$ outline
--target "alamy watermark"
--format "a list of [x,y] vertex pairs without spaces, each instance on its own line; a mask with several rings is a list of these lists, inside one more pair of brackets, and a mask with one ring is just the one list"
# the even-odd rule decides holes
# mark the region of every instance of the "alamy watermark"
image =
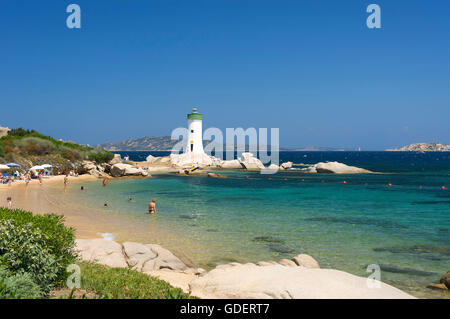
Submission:
[[80,29],[81,27],[81,9],[79,5],[77,4],[69,4],[66,9],[66,12],[71,14],[67,17],[66,22],[66,26],[70,29],[75,29],[73,28]]
[[371,264],[367,266],[366,272],[370,273],[366,281],[367,286],[369,289],[376,288],[381,288],[381,269],[379,265],[377,264]]
[[[70,29],[81,29],[81,7],[77,4],[69,4],[66,9],[66,13],[70,13],[66,20],[66,26]],[[369,29],[381,29],[381,7],[377,4],[371,4],[366,7],[366,12],[371,14],[366,18],[366,24]]]
[[366,12],[368,13],[372,13],[367,17],[366,24],[369,29],[374,29],[374,28],[378,29],[381,28],[381,9],[379,5],[377,4],[371,4],[367,7]]
[[67,267],[66,271],[70,274],[66,280],[66,284],[68,288],[73,289],[77,288],[77,289],[81,288],[81,270],[79,266],[75,264],[71,264]]

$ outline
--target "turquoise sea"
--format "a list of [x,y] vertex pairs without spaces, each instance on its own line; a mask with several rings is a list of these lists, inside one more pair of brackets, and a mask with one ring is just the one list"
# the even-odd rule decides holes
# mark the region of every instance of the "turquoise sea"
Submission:
[[[92,214],[105,214],[103,203],[108,202],[107,214],[121,217],[123,224],[104,231],[114,232],[118,241],[135,240],[160,243],[168,248],[182,252],[200,266],[210,269],[218,264],[234,261],[241,263],[290,258],[300,253],[307,253],[317,259],[323,268],[333,268],[368,277],[367,264],[379,264],[381,268],[381,280],[419,297],[450,298],[450,294],[425,288],[429,283],[438,282],[441,275],[450,270],[450,153],[362,152],[280,152],[280,160],[311,164],[321,161],[337,161],[371,170],[379,173],[356,175],[309,174],[294,171],[286,171],[271,175],[262,175],[256,172],[234,171],[221,172],[230,178],[218,179],[201,176],[182,177],[166,174],[155,175],[151,178],[114,180],[105,188],[98,182],[85,183],[86,191],[73,191],[74,200],[89,208]],[[156,197],[158,213],[155,217],[147,214],[148,201]],[[132,160],[142,160],[151,152],[128,152]],[[152,155],[167,155],[153,151]]]

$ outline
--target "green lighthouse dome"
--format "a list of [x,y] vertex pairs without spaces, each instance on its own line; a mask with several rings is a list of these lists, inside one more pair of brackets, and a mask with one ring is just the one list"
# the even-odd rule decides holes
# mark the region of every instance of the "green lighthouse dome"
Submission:
[[192,111],[192,113],[187,114],[187,118],[188,120],[192,120],[196,119],[198,120],[202,120],[202,114],[201,114],[197,112],[197,108],[195,106]]

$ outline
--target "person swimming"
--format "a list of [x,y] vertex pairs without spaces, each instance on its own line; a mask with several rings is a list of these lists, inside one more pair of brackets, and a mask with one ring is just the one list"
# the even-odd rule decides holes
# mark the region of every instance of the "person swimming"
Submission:
[[152,200],[149,204],[149,214],[155,214],[156,212],[156,202],[155,198],[152,198]]

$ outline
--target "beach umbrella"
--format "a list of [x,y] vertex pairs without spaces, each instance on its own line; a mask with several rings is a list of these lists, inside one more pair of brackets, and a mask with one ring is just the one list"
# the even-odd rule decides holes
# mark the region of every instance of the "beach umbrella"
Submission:
[[44,168],[49,168],[54,167],[50,164],[44,164],[42,165],[40,166]]
[[11,167],[21,167],[21,165],[16,163],[7,163],[6,166]]
[[6,170],[10,169],[10,167],[6,165],[2,164],[0,164],[0,170]]
[[41,166],[34,166],[29,169],[31,171],[41,170],[44,170],[45,168]]

